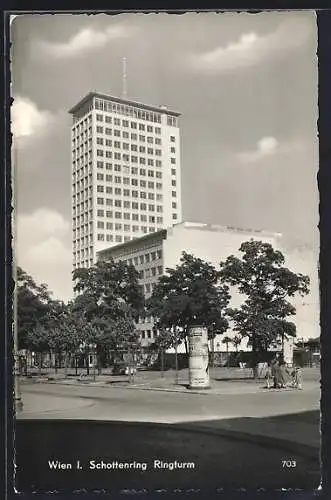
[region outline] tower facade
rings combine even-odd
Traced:
[[[72,116],[71,140],[72,144],[72,220],[73,268],[90,267],[96,262],[97,252],[105,248],[127,242],[135,238],[149,234],[182,221],[179,112],[168,110],[165,106],[155,107],[98,93],[90,92],[69,111]]]

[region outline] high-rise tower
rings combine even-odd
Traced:
[[[96,260],[96,253],[100,250],[170,226],[182,221],[181,192],[180,146],[179,112],[169,111],[165,106],[155,107],[98,93],[90,92],[69,111],[73,117],[72,128],[72,217],[73,267],[90,267]]]

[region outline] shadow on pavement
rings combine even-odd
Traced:
[[[177,488],[183,489],[198,488],[204,491],[214,491],[219,488],[232,489],[253,489],[264,488],[270,490],[282,488],[295,488],[303,490],[314,490],[320,482],[319,453],[317,448],[310,456],[293,447],[292,452],[280,441],[274,440],[273,444],[255,439],[245,439],[244,435],[236,439],[229,430],[216,435],[215,429],[222,420],[209,422],[213,431],[201,429],[202,422],[174,424],[157,424],[104,421],[40,420],[16,421],[16,460],[17,466],[16,487],[19,492],[35,492],[48,491],[67,492],[84,489],[91,490],[105,490],[116,493],[124,489],[164,489],[171,491]],[[319,430],[319,412],[308,412],[301,414],[272,418],[272,425],[279,428],[290,419],[300,425],[303,421],[313,434]],[[227,419],[235,429],[239,420],[245,430],[245,420],[258,427],[270,419]],[[68,464],[58,468],[50,464]],[[82,468],[77,467],[78,460]]]

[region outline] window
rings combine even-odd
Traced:
[[[127,154],[123,154],[123,161],[128,162],[129,162],[129,155]]]
[[[113,239],[113,235],[111,235],[107,234],[106,236],[106,240],[109,241],[111,241],[112,243]]]
[[[122,216],[121,212],[115,212],[115,219],[121,219],[122,217]]]
[[[153,127],[149,125],[147,127],[147,132],[149,132],[153,133]]]
[[[128,127],[129,125],[129,121],[127,120],[122,120],[122,126],[124,127]]]
[[[172,168],[171,170],[171,174],[174,175],[176,175],[176,169]]]
[[[138,221],[139,219],[139,215],[137,214],[132,214],[132,220],[134,221]]]
[[[105,119],[106,123],[111,123],[111,121],[112,121],[110,116],[106,115],[108,116],[105,116]]]
[[[130,225],[126,224],[124,224],[124,230],[125,232],[129,232],[130,230]]]
[[[112,158],[112,151],[106,151],[106,158]],[[115,156],[116,158],[116,154],[117,154],[116,152]]]
[[[131,156],[131,161],[134,163],[138,163],[138,157],[136,156]]]
[[[99,149],[97,149],[97,156],[102,157],[104,156],[104,151]]]
[[[146,139],[144,135],[139,135],[139,139],[141,142],[145,142]]]
[[[114,158],[118,160],[121,160],[121,153],[119,153],[115,152],[114,154]]]
[[[104,222],[102,221],[98,221],[97,224],[97,228],[99,229],[103,229],[104,227]]]
[[[97,133],[103,133],[103,127],[101,126],[97,126],[96,129]]]
[[[147,210],[147,206],[146,203],[141,203],[140,205],[140,209],[143,210]]]
[[[111,211],[106,211],[106,217],[108,218],[112,218],[113,216],[113,212]],[[107,223],[107,229],[112,229],[112,223]]]
[[[131,185],[136,186],[138,186],[138,179],[131,179]]]
[[[140,192],[140,198],[142,199],[146,199],[147,197],[146,192]]]
[[[147,215],[143,214],[140,216],[141,223],[142,222],[147,222]]]
[[[176,220],[177,218],[177,214],[174,213],[172,216],[172,219]]]
[[[175,142],[175,137],[174,136],[170,136],[170,138],[171,142]]]
[[[139,206],[138,202],[132,202],[132,209],[137,210],[138,210]]]
[[[131,174],[134,175],[138,175],[138,168],[136,167],[132,167],[131,170]]]
[[[97,192],[102,193],[104,192],[104,186],[98,185],[97,188]]]
[[[121,208],[122,204],[120,199],[119,201],[118,199],[114,201],[114,206],[120,208]]]
[[[102,205],[104,204],[104,199],[102,198],[97,198],[97,204]]]
[[[113,223],[109,222],[107,222],[106,225],[107,230],[113,230]]]
[[[138,198],[138,191],[136,190],[132,190],[131,193],[132,197]]]
[[[119,164],[115,164],[114,167],[114,171],[119,172],[121,172],[121,165]]]
[[[96,114],[96,120],[101,122],[102,120],[103,122],[103,115],[101,114]]]
[[[153,144],[153,137],[149,136],[147,137],[147,141],[149,144]]]
[[[162,213],[163,212],[163,208],[162,205],[157,205],[157,211],[158,213]]]
[[[173,187],[176,187],[176,180],[172,180],[171,183]]]
[[[123,138],[128,139],[129,137],[129,133],[125,131],[123,131],[122,136]]]
[[[146,163],[146,159],[142,157],[139,157],[139,163],[145,165]]]
[[[156,189],[162,189],[162,183],[156,183]],[[161,196],[160,201],[162,199],[162,195],[158,195],[156,196]]]
[[[130,196],[130,190],[128,189],[124,189],[123,191],[123,195],[127,197]]]
[[[120,123],[120,119],[116,118],[114,119],[114,123],[116,126],[120,126],[121,122]]]
[[[121,143],[118,141],[114,141],[114,147],[116,148],[120,148],[121,147]]]
[[[176,163],[176,159],[175,158],[171,158],[171,164],[175,164]]]
[[[146,293],[150,293],[151,289],[151,287],[149,283],[148,282],[145,286]],[[148,338],[151,338],[151,332],[149,329],[147,332],[148,336]]]
[[[154,211],[155,209],[155,205],[154,204],[150,204],[148,207],[149,211]]]
[[[123,149],[128,150],[129,150],[129,143],[127,143],[123,142],[122,145]]]
[[[159,138],[155,138],[155,144],[157,145],[161,145],[161,139]]]
[[[146,174],[146,170],[142,168],[140,168],[140,174],[141,176],[145,176]]]
[[[137,123],[136,122],[132,122],[131,120],[131,128],[133,129],[137,129]]]
[[[112,163],[106,163],[106,170],[112,170]]]
[[[155,134],[161,134],[161,128],[159,127],[155,127]]]
[[[104,234],[100,234],[100,232],[97,236],[98,241],[104,241]]]
[[[100,173],[97,173],[97,180],[104,180],[104,174]]]
[[[145,188],[146,186],[146,181],[144,180],[140,180],[140,187],[141,187]]]
[[[153,155],[154,151],[153,148],[148,148],[147,152],[148,150],[148,154]]]
[[[149,222],[151,223],[155,223],[155,216],[149,216]]]
[[[97,216],[102,217],[104,216],[104,210],[99,210],[101,209],[97,210]]]
[[[112,129],[110,128],[105,128],[105,134],[108,135],[112,135]]]
[[[121,235],[117,235],[115,236],[115,240],[117,243],[121,243],[122,241],[122,236]]]
[[[161,179],[162,177],[162,172],[156,172],[156,178],[157,178]]]
[[[145,146],[139,146],[139,152],[141,153],[145,153],[146,151],[146,150]]]
[[[145,254],[145,263],[149,263],[150,261],[150,255],[149,254]]]
[[[157,224],[163,224],[163,217],[157,217]]]
[[[171,153],[175,154],[176,152],[176,151],[175,147],[171,147],[170,150]]]
[[[131,140],[135,140],[136,142],[137,138],[137,134],[135,133],[131,133]]]
[[[123,179],[119,176],[116,176],[114,177],[115,183],[121,183],[121,179]]]
[[[112,145],[112,140],[108,139],[106,139],[105,142],[106,146],[111,147]]]
[[[131,144],[131,150],[136,152],[138,150],[138,146],[135,144]]]
[[[102,137],[97,137],[97,141],[96,141],[98,145],[103,145],[104,143],[104,142]]]
[[[108,182],[112,182],[112,175],[107,174],[106,177],[106,181]],[[111,191],[113,190],[109,187],[107,187],[107,192],[113,192]],[[108,190],[109,188],[109,191]]]
[[[154,177],[154,171],[150,170],[148,170],[148,177]]]
[[[116,223],[115,226],[115,230],[117,231],[121,231],[122,229],[122,224],[118,223]]]
[[[139,129],[140,131],[144,131],[145,129],[145,125],[143,124],[139,124]]]
[[[177,208],[177,203],[176,202],[172,202],[172,208],[175,209]]]
[[[172,191],[172,197],[177,197],[177,195],[176,191]]]
[[[155,151],[155,155],[157,156],[161,156],[162,153],[160,149],[156,149]]]

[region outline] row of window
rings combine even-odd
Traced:
[[[159,113],[145,110],[126,104],[122,104],[116,103],[102,99],[98,98],[94,98],[94,106],[96,110],[98,110],[111,113],[115,113],[139,119],[156,123],[161,123],[161,114]]]
[[[150,252],[131,258],[122,261],[126,264],[129,265],[139,266],[137,265],[144,265],[142,264],[153,262],[162,258],[162,249],[160,249]]]
[[[146,175],[146,171],[145,168],[141,168],[138,171],[138,167],[131,167],[128,165],[113,164],[109,162],[105,162],[98,160],[97,163],[97,167],[98,169],[102,169],[105,167],[106,170],[113,171],[121,172],[121,171],[126,174],[138,175],[138,173],[141,175]],[[162,167],[162,163],[161,160],[156,160],[155,163],[155,167]],[[145,165],[147,163],[144,161],[140,162],[140,163]]]
[[[97,124],[96,129],[97,134],[113,135],[116,137],[121,137],[124,139],[130,139],[134,141],[146,142],[150,144],[161,145],[162,142],[160,137],[149,136],[143,135],[145,134],[130,133],[126,131],[122,131],[117,129],[113,129],[109,127],[104,127]],[[86,140],[87,136],[83,134],[77,138],[77,142],[78,144],[84,137]],[[73,138],[73,144],[75,147],[76,141]]]
[[[105,146],[109,147],[113,147],[116,149],[130,150],[134,152],[138,152],[138,145],[134,144],[131,144],[131,148],[129,143],[124,143],[126,142],[121,143],[120,141],[113,141],[109,139],[104,140],[103,138],[98,137],[97,140],[97,145]],[[161,156],[162,154],[162,150],[160,149],[154,149],[150,147],[146,148],[145,146],[139,146],[139,153],[141,153],[150,155]]]
[[[118,126],[129,127],[129,125],[131,129],[138,129],[138,127],[140,131],[144,131],[146,127],[142,128],[142,124],[138,124],[136,121],[132,121],[122,120],[122,124],[120,119],[116,118],[115,117],[113,121],[115,126]],[[147,125],[146,130],[150,133],[161,134],[161,127]],[[96,121],[99,122],[103,122],[104,120],[104,115],[97,113],[96,116]]]
[[[119,231],[130,232],[130,231],[134,232],[138,232],[139,230],[139,226],[135,225],[117,223],[113,224],[112,222],[97,221],[97,228],[99,229],[103,229]],[[162,217],[157,217],[157,220],[154,216],[149,216],[147,219],[147,216],[142,216],[144,217],[140,217],[140,221],[148,223],[147,222],[154,224],[156,220],[158,224],[162,224],[164,222],[163,221]],[[141,226],[141,230],[143,230],[143,226]],[[136,220],[139,221],[138,217]]]
[[[110,211],[106,211],[107,217],[109,219],[114,219],[112,218],[119,219],[137,221],[139,220],[138,215],[139,214],[132,214],[124,212],[114,211],[116,212]],[[154,224],[157,223],[163,223],[163,220],[161,216],[157,216],[153,215],[149,215],[149,219],[148,217],[149,222]],[[98,228],[102,228],[106,227],[107,229],[111,229],[111,223],[107,222],[107,226],[104,225],[104,221],[103,221],[98,220],[97,223]],[[178,219],[177,218],[177,214],[173,214],[174,218]],[[145,221],[145,217],[144,219],[140,219]]]
[[[139,163],[144,165],[161,167],[162,165],[161,160],[156,160],[148,158],[146,163],[146,158],[139,156],[139,160],[137,156],[124,153],[122,153],[97,149],[96,155],[99,159],[105,157],[110,159],[114,158],[116,160],[121,160],[126,162]],[[171,158],[171,164],[176,164],[175,158]]]
[[[99,181],[114,182],[118,184],[130,185],[138,186],[138,179],[131,178],[127,177],[122,177],[117,175],[113,176],[109,174],[104,175],[98,172],[97,176],[97,180]],[[162,179],[162,172],[158,171],[154,172],[153,170],[147,170],[147,176],[151,178],[155,177],[158,179]],[[132,175],[138,175],[138,168],[132,167],[131,172]],[[146,176],[146,169],[140,169],[140,176]],[[140,185],[146,187],[146,181],[141,179]],[[96,190],[100,192],[104,192],[101,188]],[[115,166],[117,171],[119,171],[119,166]],[[153,183],[155,181],[148,181]],[[171,184],[174,186],[177,184]]]
[[[113,234],[108,234],[98,233],[97,235],[97,239],[100,243],[105,241],[110,242],[116,241],[114,242],[120,243],[124,241],[125,242],[131,240],[131,236],[127,236],[115,235],[115,239]],[[141,226],[140,231],[139,230],[139,229],[134,229],[132,232],[147,234],[148,233],[156,233],[154,232],[159,231],[163,228],[161,227],[156,227],[158,228],[153,227]],[[135,226],[137,227],[139,228],[139,226]],[[137,236],[138,238],[138,233]]]
[[[163,268],[162,266],[156,266],[148,269],[142,270],[139,271],[139,279],[148,279],[152,277],[155,277],[162,274]]]
[[[123,189],[123,196],[125,197],[129,197],[136,198],[140,197],[142,199],[147,199],[147,194],[145,191],[141,191],[139,196],[139,192],[135,190],[129,191],[131,190]],[[113,206],[113,199],[109,198],[104,198],[98,197],[97,200],[97,205],[103,205],[105,204],[109,206]],[[172,191],[172,197],[176,198],[177,197],[177,193],[176,191]]]
[[[146,202],[137,203],[139,202],[127,202],[126,200],[122,201],[121,199],[114,199],[112,203],[107,206],[113,206],[119,208],[138,210],[146,211],[147,210],[160,213],[163,213],[163,205],[156,205],[152,203],[147,204]],[[112,215],[109,215],[113,212],[107,210],[101,209],[97,209],[97,217],[112,217]],[[172,209],[176,209],[177,207],[176,203],[173,203]]]

